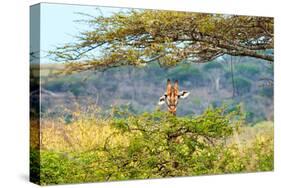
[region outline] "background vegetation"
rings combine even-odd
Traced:
[[[191,94],[187,100],[180,101],[178,109],[178,116],[187,115],[200,115],[209,105],[220,106],[224,103],[233,106],[242,103],[244,109],[247,114],[247,123],[253,123],[265,120],[273,121],[273,85],[267,83],[273,79],[273,65],[266,62],[252,58],[237,58],[226,56],[224,58],[204,64],[195,64],[184,62],[174,67],[166,69],[161,67],[156,63],[140,68],[125,66],[104,71],[89,71],[67,75],[53,75],[62,69],[62,65],[53,64],[45,65],[41,65],[41,83],[42,91],[41,95],[42,99],[41,108],[43,114],[46,113],[53,116],[64,116],[71,120],[70,115],[63,109],[75,110],[75,104],[77,103],[81,106],[86,106],[90,103],[99,106],[105,114],[113,106],[128,106],[132,112],[137,114],[145,112],[151,112],[158,108],[157,104],[160,96],[164,94],[167,77],[173,80],[178,79],[180,90],[185,89],[191,91]],[[160,110],[167,110],[164,105]]]

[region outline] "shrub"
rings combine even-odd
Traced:
[[[268,131],[266,135],[259,135],[255,138],[246,139],[248,142],[238,144],[233,135],[245,130],[241,111],[239,107],[230,111],[224,108],[207,108],[203,114],[193,117],[177,117],[167,113],[159,111],[137,115],[132,114],[128,111],[113,109],[111,118],[106,118],[95,116],[83,116],[68,125],[58,124],[54,127],[52,123],[46,122],[42,124],[43,146],[40,151],[40,165],[37,160],[38,150],[32,149],[31,161],[36,167],[31,169],[35,178],[40,168],[40,183],[44,185],[79,182],[104,181],[183,176],[196,175],[273,170],[273,139],[272,130]]]
[[[237,90],[237,94],[240,95],[250,92],[251,88],[252,85],[250,81],[246,79],[241,77],[236,77],[238,78],[234,78],[235,85]]]
[[[239,64],[235,66],[235,69],[237,73],[245,77],[252,79],[260,73],[260,67],[255,64],[246,63],[244,64]]]

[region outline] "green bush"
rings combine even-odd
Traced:
[[[263,87],[259,90],[261,91],[259,92],[261,96],[266,96],[264,97],[272,98],[273,96],[273,88],[271,87]]]
[[[94,121],[103,122],[108,122],[110,134],[105,138],[103,138],[104,142],[100,143],[95,147],[85,148],[79,143],[74,143],[81,147],[74,149],[61,151],[59,148],[43,149],[40,152],[40,166],[37,160],[32,162],[40,168],[33,168],[35,174],[40,169],[40,183],[44,185],[49,184],[56,184],[80,182],[105,181],[136,179],[213,174],[240,172],[265,171],[273,169],[273,135],[259,137],[242,145],[238,145],[233,139],[233,133],[239,133],[244,122],[242,113],[239,107],[234,110],[229,111],[224,107],[222,108],[208,108],[203,114],[193,117],[177,117],[165,112],[158,111],[136,115],[132,114],[127,111],[120,111],[114,108],[113,115],[110,121],[101,119]],[[92,124],[93,119],[83,120],[83,124],[79,124],[77,134],[87,130]],[[120,144],[115,144],[117,138],[127,139]],[[93,135],[84,133],[81,138],[92,140],[86,136]],[[39,154],[33,151],[32,156]],[[35,159],[37,157],[32,157],[31,160]]]
[[[239,64],[235,66],[235,69],[236,73],[237,73],[245,77],[252,79],[256,76],[259,75],[260,71],[260,67],[255,64],[247,63],[248,64],[244,63],[246,64]]]
[[[223,65],[221,63],[217,62],[212,62],[205,64],[203,68],[205,71],[209,71],[213,69],[223,69]]]
[[[236,77],[238,78],[234,78],[235,86],[236,86],[237,94],[240,95],[250,92],[252,85],[250,81],[246,79],[241,77]]]
[[[171,78],[173,80],[189,81],[190,81],[194,84],[200,85],[202,81],[203,83],[204,81],[204,75],[200,70],[200,69],[194,66],[185,64],[183,64],[171,69],[168,72],[168,73],[167,77]]]

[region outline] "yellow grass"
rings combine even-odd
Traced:
[[[87,151],[100,148],[105,146],[105,144],[112,146],[116,146],[125,145],[128,143],[128,138],[126,135],[122,135],[116,130],[110,127],[110,122],[108,120],[91,119],[87,120],[82,119],[66,125],[52,121],[42,121],[41,132],[42,136],[41,147],[46,150],[67,151]]]
[[[128,145],[129,139],[129,135],[122,133],[116,129],[110,126],[111,120],[107,120],[96,118],[80,118],[80,119],[69,124],[65,124],[57,120],[41,120],[41,149],[51,150],[58,151],[86,151],[106,146],[116,147],[121,145],[124,146]],[[265,121],[266,122],[261,122],[252,127],[243,127],[239,133],[228,139],[229,145],[239,145],[240,143],[241,150],[247,150],[251,146],[253,141],[258,141],[263,142],[269,138],[273,138],[273,122]],[[39,129],[36,121],[31,121],[31,146],[36,147],[39,142],[39,137],[38,133]]]

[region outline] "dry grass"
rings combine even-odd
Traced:
[[[84,120],[82,119],[66,125],[61,124],[57,124],[53,121],[42,121],[42,148],[49,150],[64,151],[85,151],[95,149],[102,147],[110,140],[110,145],[115,146],[127,144],[128,140],[125,135],[121,135],[118,131],[110,127],[108,120],[98,120],[100,119]]]

